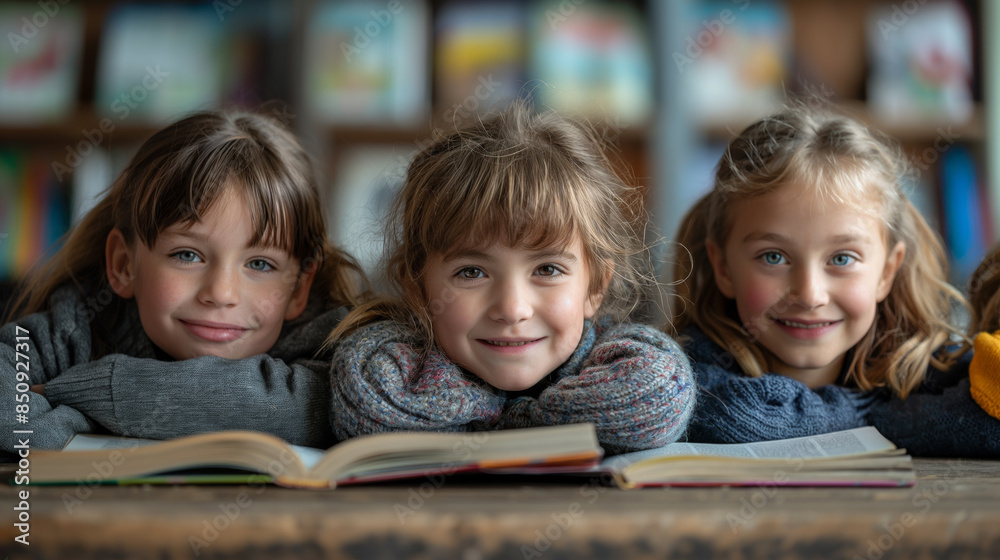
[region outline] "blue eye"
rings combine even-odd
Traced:
[[[255,259],[250,261],[247,265],[250,269],[261,272],[264,272],[275,269],[267,260],[263,259]]]
[[[179,260],[183,262],[196,262],[200,261],[200,257],[194,252],[189,250],[182,250],[174,253],[170,255],[170,256]]]
[[[831,260],[831,262],[834,266],[841,267],[846,266],[850,264],[856,260],[853,256],[846,254],[836,254]]]
[[[763,254],[761,257],[766,264],[771,265],[778,265],[784,263],[784,258],[779,252],[771,251]]]

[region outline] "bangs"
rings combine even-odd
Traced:
[[[317,248],[314,228],[307,224],[297,224],[293,216],[308,216],[319,212],[317,200],[309,200],[309,177],[298,175],[281,163],[280,155],[267,149],[248,135],[237,135],[218,139],[209,146],[203,146],[164,156],[162,166],[177,171],[162,174],[154,187],[146,190],[146,195],[135,201],[137,207],[132,215],[152,216],[147,222],[135,224],[138,236],[148,246],[152,246],[160,232],[175,224],[189,225],[204,218],[225,193],[232,191],[247,205],[252,233],[250,246],[276,248],[302,259],[312,256]]]
[[[474,169],[470,166],[469,173],[455,173],[452,185],[442,185],[425,209],[436,219],[420,219],[423,227],[421,243],[429,253],[449,254],[468,248],[482,248],[498,244],[532,250],[544,248],[569,246],[577,232],[589,238],[586,224],[575,218],[582,214],[580,200],[582,179],[566,171],[566,166],[552,163],[543,154],[519,153],[509,157],[500,157],[482,162]]]
[[[794,161],[787,168],[788,172],[781,179],[780,184],[799,185],[803,196],[811,197],[816,204],[833,204],[879,220],[889,227],[894,221],[891,217],[887,216],[887,210],[897,206],[890,198],[896,190],[885,187],[895,182],[895,177],[886,177],[884,172],[869,161],[860,160],[850,156],[822,156],[801,151],[796,158],[801,161]]]

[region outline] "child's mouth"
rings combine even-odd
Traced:
[[[829,326],[835,323],[835,321],[820,322],[814,323],[802,323],[794,321],[779,319],[775,319],[775,321],[787,327],[803,329],[817,329]]]

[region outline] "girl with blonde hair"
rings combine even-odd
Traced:
[[[334,332],[332,424],[339,438],[386,431],[414,430],[459,431],[594,422],[600,443],[611,453],[659,446],[680,438],[693,406],[694,388],[688,361],[674,341],[657,329],[624,320],[641,303],[650,269],[642,235],[641,197],[616,176],[593,130],[552,112],[534,113],[522,101],[494,117],[436,138],[411,161],[390,222],[388,276],[396,291],[391,297],[356,308]]]
[[[684,306],[679,306],[672,321],[693,363],[702,393],[688,434],[693,441],[742,442],[809,435],[872,424],[897,444],[916,454],[945,455],[991,454],[998,450],[1000,429],[969,397],[968,382],[959,383],[969,361],[958,356],[969,346],[952,342],[964,334],[950,322],[955,307],[967,306],[963,295],[948,283],[947,264],[941,242],[901,190],[906,162],[893,142],[852,119],[815,109],[795,107],[753,123],[729,144],[719,164],[713,188],[688,213],[680,228],[679,241],[691,254],[681,259],[675,275]],[[987,432],[968,430],[970,421]]]

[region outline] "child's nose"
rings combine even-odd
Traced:
[[[515,324],[530,318],[533,312],[533,308],[530,300],[528,288],[517,281],[501,281],[497,285],[493,300],[488,313],[489,317],[493,320],[511,324]]]
[[[821,272],[816,270],[811,267],[802,267],[797,272],[794,283],[791,290],[791,295],[794,301],[801,306],[810,309],[824,305],[828,302],[829,296],[824,276]]]
[[[233,306],[239,303],[239,274],[228,267],[211,267],[208,273],[204,275],[201,287],[198,296],[200,301],[205,304],[221,307]]]

